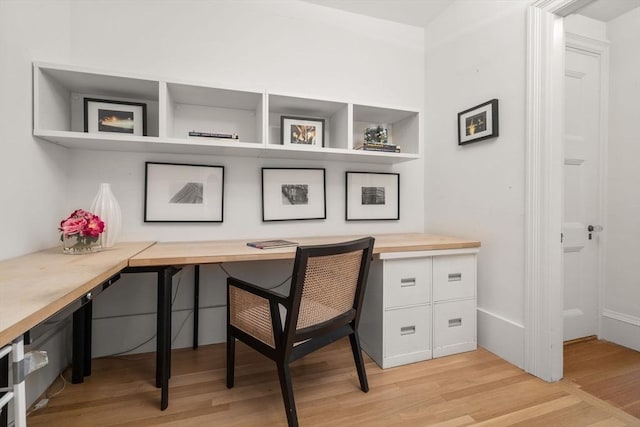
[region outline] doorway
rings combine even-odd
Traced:
[[[564,165],[562,241],[563,249],[563,342],[600,334],[599,327],[600,300],[599,296],[602,285],[602,248],[600,234],[603,229],[603,198],[605,187],[602,180],[604,167],[601,154],[606,147],[607,112],[606,107],[607,92],[606,87],[607,48],[602,44],[582,41],[577,35],[567,32],[565,54],[564,103]],[[568,31],[570,22],[565,22]]]
[[[591,0],[537,0],[530,6],[528,15],[527,84],[527,135],[526,186],[527,214],[525,232],[525,370],[547,381],[558,381],[563,375],[563,308],[561,302],[563,298],[563,256],[560,244],[563,200],[562,191],[563,174],[564,74],[564,17],[574,13],[585,6]],[[640,322],[634,318],[599,309],[606,319],[621,321],[628,330],[635,331]],[[624,2],[604,2],[606,9],[614,3],[625,6],[627,12],[637,6],[634,0]],[[621,313],[628,309],[630,303],[622,297],[615,302],[622,306]],[[626,333],[626,337],[637,340],[637,334]],[[630,288],[624,283],[620,287],[622,291]],[[637,176],[636,168],[629,175]],[[628,235],[628,230],[623,230],[624,236]],[[617,9],[622,15],[625,10]]]

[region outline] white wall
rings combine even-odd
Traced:
[[[417,28],[360,16],[298,1],[265,2],[261,1],[167,1],[150,8],[146,2],[93,1],[72,3],[71,63],[85,66],[220,84],[229,87],[247,87],[366,103],[423,108],[423,30]],[[110,182],[124,212],[123,238],[127,240],[195,240],[282,237],[329,234],[423,231],[423,169],[419,161],[394,166],[323,161],[295,161],[284,159],[104,152],[70,151],[71,190],[67,201],[69,210],[90,202],[100,182]],[[147,224],[143,222],[144,161],[161,161],[225,165],[225,221],[220,224]],[[327,174],[327,220],[262,223],[260,175],[262,166],[325,167]],[[344,219],[344,174],[345,170],[396,171],[402,174],[401,221],[348,223]],[[140,307],[139,301],[155,301],[153,278],[149,277],[140,287],[141,277],[136,275],[124,278],[121,287],[138,286],[136,298],[128,300],[126,292],[110,292],[96,301],[97,331],[123,327],[136,331],[110,341],[95,337],[95,354],[100,355],[126,350],[150,337],[155,328],[152,316],[111,317],[117,315],[153,312],[153,307]],[[215,292],[201,300],[203,320],[202,343],[219,342],[224,338],[224,331],[217,327],[224,321],[223,293]],[[287,273],[287,266],[235,266],[235,272],[244,278],[260,268],[266,283],[278,283]],[[188,307],[192,290],[192,273],[182,275],[179,299]],[[224,275],[215,266],[203,268],[203,275],[213,278],[206,285],[224,287]],[[175,346],[189,345],[190,325],[188,321]],[[174,332],[178,329],[188,310],[174,316]],[[127,15],[122,17],[118,5],[126,5]],[[154,341],[150,341],[141,351],[152,350]]]
[[[0,211],[0,223],[3,227],[0,243],[0,260],[13,257],[54,245],[58,240],[57,226],[64,212],[62,206],[66,198],[68,156],[66,150],[32,137],[32,104],[31,100],[32,80],[31,58],[37,57],[47,60],[68,61],[70,48],[69,13],[68,1],[42,2],[0,0],[0,195],[2,199]],[[29,404],[57,377],[61,369],[70,362],[67,334],[61,333],[42,344],[42,349],[50,352],[50,365],[26,379]]]
[[[478,336],[479,344],[518,366],[523,367],[524,261],[525,68],[526,32],[526,9],[530,2],[525,0],[505,2],[479,1],[456,1],[427,27],[425,33],[426,78],[425,89],[425,226],[427,231],[481,240],[482,245],[478,260]],[[464,146],[457,146],[457,113],[493,98],[499,99],[500,134],[498,138]]]
[[[31,61],[42,61],[162,77],[331,98],[365,104],[377,104],[422,109],[424,100],[424,40],[423,29],[360,16],[294,0],[252,1],[213,0],[207,1],[171,0],[160,2],[111,0],[107,1],[0,0],[0,71],[1,115],[0,157],[2,161],[0,188],[5,201],[0,219],[6,226],[0,245],[0,260],[59,244],[56,229],[60,220],[75,208],[88,208],[100,182],[109,182],[122,208],[124,219],[122,240],[191,240],[332,234],[424,231],[424,175],[422,161],[391,165],[206,156],[103,152],[64,149],[31,137]],[[225,221],[221,224],[144,224],[143,217],[144,161],[192,162],[225,166]],[[94,302],[94,356],[129,350],[151,339],[135,351],[153,350],[155,285],[151,274],[128,275]],[[261,223],[260,188],[260,168],[264,166],[327,167],[327,220],[275,223]],[[344,219],[344,174],[345,170],[399,172],[402,176],[400,221],[347,223]],[[220,309],[225,275],[214,265],[203,268],[201,305],[208,307],[201,314],[201,344],[223,339],[224,307]],[[190,330],[189,313],[193,281],[192,268],[187,268],[174,281],[176,296],[174,332],[183,331],[173,344],[178,347],[190,345]],[[257,264],[228,266],[232,274],[276,284],[286,277],[291,267],[288,263]],[[29,394],[31,402],[43,389],[35,387]]]
[[[361,102],[423,108],[423,31],[417,28],[356,15],[299,1],[166,1],[149,8],[147,2],[92,1],[72,3],[71,62],[85,66],[214,83],[235,87],[248,87]],[[91,201],[100,181],[111,182],[114,192],[121,203],[125,217],[123,234],[126,239],[183,240],[307,235],[320,232],[336,234],[378,232],[423,231],[423,172],[419,161],[396,166],[356,164],[322,161],[299,161],[209,156],[178,156],[112,153],[100,153],[100,163],[96,162],[96,152],[75,151],[70,172],[75,178],[68,209]],[[225,166],[225,222],[218,225],[191,225],[143,224],[144,160],[203,163]],[[327,220],[265,224],[261,223],[260,170],[261,166],[297,166],[305,167],[327,167]],[[346,223],[344,219],[344,170],[399,171],[402,175],[401,221],[387,223]],[[127,14],[123,16],[118,5],[126,6]]]
[[[637,161],[640,157],[640,138],[638,134],[638,102],[640,96],[640,7],[607,23],[607,34],[610,41],[610,59],[609,114],[607,212],[605,285],[603,307],[603,338],[640,350],[640,281],[635,267],[638,261],[638,239],[640,235],[640,199]]]
[[[70,49],[69,12],[68,2],[41,2],[2,0],[0,4],[0,192],[2,199],[0,214],[0,223],[4,225],[0,242],[0,259],[5,259],[54,245],[58,237],[57,226],[63,213],[61,208],[66,196],[66,168],[68,157],[65,150],[32,137],[32,103],[31,99],[32,81],[31,59],[37,57],[47,60],[68,61]]]

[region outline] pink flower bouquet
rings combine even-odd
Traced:
[[[64,253],[78,253],[95,251],[99,235],[104,231],[104,223],[99,216],[87,211],[78,209],[71,213],[69,217],[61,221],[59,229],[61,233],[61,240],[64,245]]]

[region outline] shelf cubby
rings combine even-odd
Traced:
[[[401,153],[420,155],[420,114],[416,111],[360,105],[353,105],[353,148],[355,149],[364,142],[364,132],[366,128],[381,126],[387,128],[388,136],[388,143],[398,145],[401,149]]]
[[[304,149],[309,150],[320,150],[325,148],[347,149],[348,119],[349,103],[339,102],[276,94],[268,94],[268,121],[269,137],[268,142],[269,146],[274,146],[282,145],[281,116],[288,116],[318,119],[324,119],[324,147],[316,146],[297,146],[289,145],[284,148],[294,150]]]
[[[210,141],[226,142],[231,144],[239,142],[258,144],[263,144],[263,94],[251,92],[175,83],[166,83],[167,102],[166,117],[167,137],[203,142]],[[223,139],[204,137],[189,137],[188,132],[195,131],[211,133],[238,134],[238,139]]]
[[[84,133],[84,97],[111,100],[116,100],[136,102],[142,102],[147,104],[147,136],[159,136],[158,108],[159,92],[159,81],[113,75],[98,74],[78,69],[64,69],[51,66],[50,67],[34,67],[34,131],[56,131],[61,132]]]

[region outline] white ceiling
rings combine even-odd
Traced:
[[[416,26],[424,27],[453,3],[453,0],[302,0],[312,3],[358,14]],[[605,22],[615,18],[635,8],[640,6],[640,0],[595,0],[576,13]]]
[[[454,0],[303,0],[311,3],[342,10],[358,14],[416,26],[423,27],[425,26],[451,4]]]
[[[640,6],[640,0],[596,0],[583,8],[577,12],[578,14],[602,21],[607,22],[627,12]]]

